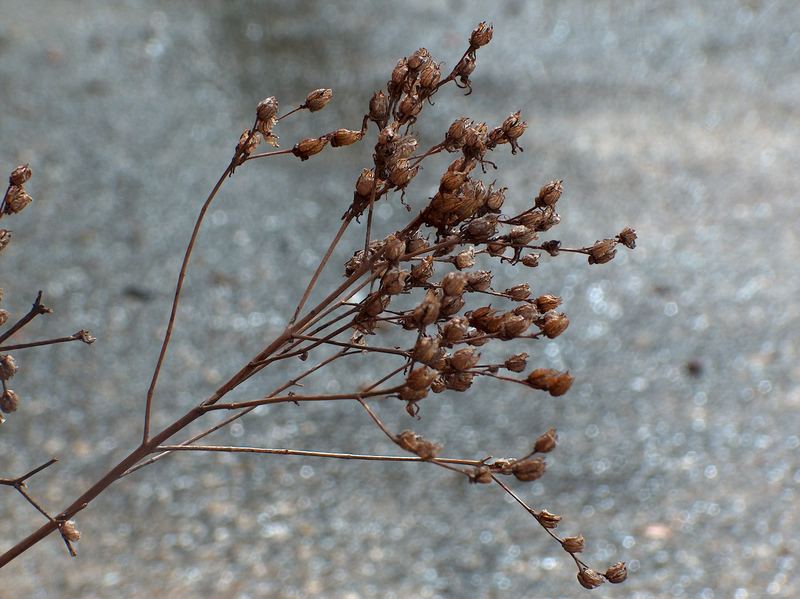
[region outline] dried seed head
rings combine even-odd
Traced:
[[[92,344],[96,341],[96,337],[92,335],[91,331],[86,329],[82,329],[75,333],[75,337],[80,340],[84,343],[88,345]]]
[[[493,481],[491,470],[488,466],[482,465],[474,468],[469,474],[469,478],[470,482],[475,483],[485,484],[489,484]]]
[[[521,112],[519,111],[510,115],[503,121],[501,128],[508,140],[516,140],[523,134],[527,127],[527,122],[521,121],[520,116]]]
[[[466,273],[458,272],[450,272],[442,280],[441,287],[446,296],[459,296],[463,293],[468,281],[468,276]]]
[[[382,291],[371,293],[366,299],[361,310],[361,314],[369,318],[373,318],[381,314],[388,305],[390,300],[388,296],[383,294]]]
[[[637,236],[635,230],[629,227],[625,227],[619,234],[617,237],[618,241],[630,249],[634,249],[636,246],[636,242]]]
[[[488,254],[495,257],[504,255],[509,246],[505,242],[501,241],[494,241],[487,243],[486,248]]]
[[[331,146],[336,147],[352,145],[362,139],[363,136],[361,132],[342,128],[333,132],[330,136],[330,140]]]
[[[431,289],[426,294],[422,301],[413,311],[413,320],[420,328],[434,323],[438,319],[441,301],[435,291]]]
[[[245,129],[241,135],[237,144],[236,153],[241,155],[239,162],[242,162],[257,148],[261,141],[261,135],[257,132],[251,133],[251,129]]]
[[[545,368],[537,368],[530,372],[527,378],[527,383],[533,388],[541,390],[548,390],[553,380],[561,373],[555,369]]]
[[[391,77],[391,82],[396,86],[401,86],[405,79],[408,72],[408,67],[407,62],[405,58],[401,58],[397,63],[392,72]]]
[[[406,243],[398,238],[393,234],[389,234],[384,241],[384,257],[391,262],[396,262],[404,255],[406,247]]]
[[[408,386],[403,386],[398,393],[401,400],[408,402],[408,404],[406,408],[410,415],[416,415],[417,408],[411,404],[425,398],[428,394],[428,388],[418,389],[414,389]]]
[[[438,376],[432,383],[430,389],[434,393],[441,393],[446,390],[446,386],[444,378],[442,376]]]
[[[405,94],[398,107],[400,114],[407,119],[418,115],[422,109],[422,101],[416,93]]]
[[[470,37],[470,44],[471,48],[478,48],[486,45],[491,41],[493,34],[493,27],[485,22],[481,22],[473,31]]]
[[[531,293],[530,286],[526,283],[522,283],[505,290],[505,293],[510,296],[511,299],[515,301],[521,301],[525,300],[529,297]]]
[[[0,252],[10,243],[12,236],[11,231],[4,229],[0,229]]]
[[[448,389],[460,392],[466,391],[471,385],[474,377],[474,373],[464,372],[455,372],[453,373],[448,373],[445,377],[445,384]]]
[[[519,480],[525,482],[535,481],[545,474],[546,466],[545,460],[539,457],[534,457],[515,462],[512,467],[512,474]]]
[[[585,547],[585,538],[581,535],[576,536],[571,536],[565,537],[562,543],[562,547],[569,553],[579,553],[583,551]]]
[[[28,164],[24,164],[16,167],[12,172],[9,179],[9,184],[13,186],[20,186],[27,182],[32,177],[32,172]]]
[[[428,92],[435,90],[441,78],[440,66],[431,61],[424,67],[420,73],[419,80],[419,86]]]
[[[19,398],[16,392],[10,389],[6,389],[0,397],[0,409],[5,413],[10,413],[17,410],[19,403]]]
[[[317,89],[309,93],[305,101],[304,105],[311,113],[322,109],[331,99],[333,95],[332,89]]]
[[[461,148],[464,144],[465,133],[470,122],[470,119],[466,117],[460,117],[451,124],[446,134],[444,143],[446,148],[451,151]]]
[[[59,523],[61,524],[59,526],[61,534],[64,538],[71,542],[76,542],[80,540],[81,534],[77,528],[74,521],[70,520]]]
[[[374,93],[369,103],[369,118],[378,124],[383,123],[388,119],[389,107],[388,100],[382,89]]]
[[[557,441],[557,432],[555,428],[550,428],[549,430],[538,437],[533,448],[534,452],[539,453],[547,453],[551,451],[556,447]]]
[[[538,195],[535,200],[535,207],[551,207],[555,205],[561,196],[563,191],[562,180],[553,180],[541,188]]]
[[[433,256],[427,256],[421,259],[420,263],[415,266],[411,271],[411,276],[415,283],[424,283],[433,275]]]
[[[469,246],[467,249],[463,250],[456,255],[454,259],[454,264],[457,269],[461,270],[474,267],[475,261],[475,253],[474,246]]]
[[[447,321],[442,328],[442,333],[445,339],[449,343],[455,343],[462,340],[467,333],[469,326],[469,322],[464,316],[456,316]]]
[[[491,185],[487,193],[486,204],[486,208],[492,211],[499,211],[503,205],[505,200],[505,193],[507,188],[503,187],[495,190]]]
[[[552,295],[546,294],[538,297],[535,301],[536,306],[540,312],[545,313],[555,309],[560,305],[562,301],[560,297]]]
[[[489,214],[473,220],[468,223],[464,230],[471,240],[478,242],[486,241],[494,235],[496,231],[497,223],[498,218],[496,214]]]
[[[411,167],[409,161],[406,159],[400,159],[395,162],[389,172],[388,180],[393,186],[400,188],[407,186],[417,173],[419,170],[419,166]]]
[[[418,237],[413,237],[407,241],[406,248],[406,253],[415,253],[428,248],[429,246],[428,242],[424,238]]]
[[[435,360],[440,355],[438,338],[424,336],[420,336],[417,340],[414,348],[412,351],[412,357],[416,360],[424,364],[429,364]]]
[[[611,583],[618,584],[626,580],[627,576],[627,570],[625,562],[617,562],[608,568],[605,574],[605,578]]]
[[[469,87],[470,85],[469,76],[474,72],[476,65],[476,61],[471,55],[467,55],[459,62],[456,68],[456,74],[459,78],[461,84]]]
[[[555,529],[562,518],[560,515],[553,514],[548,511],[544,509],[537,514],[537,519],[543,527],[550,529]]]
[[[492,277],[491,271],[485,270],[481,270],[477,271],[468,272],[468,291],[485,291],[489,289],[491,285]]]
[[[527,227],[523,225],[516,225],[509,230],[508,239],[515,247],[524,246],[537,237],[535,229]]]
[[[13,377],[16,373],[18,369],[18,365],[12,355],[0,355],[0,379],[6,381]]]
[[[411,370],[406,381],[406,385],[410,388],[416,390],[422,390],[428,388],[438,375],[438,371],[422,366]]]
[[[521,261],[523,265],[527,267],[534,268],[538,266],[539,262],[539,254],[532,253],[526,255],[522,257]]]
[[[0,326],[3,326],[7,321],[9,317],[9,312],[4,309],[0,309]]]
[[[405,430],[396,436],[395,440],[399,446],[408,451],[415,454],[423,460],[429,460],[434,458],[440,453],[442,446],[436,443],[427,440],[410,430]]]
[[[307,160],[311,156],[316,154],[323,150],[328,140],[326,136],[316,138],[307,138],[300,141],[292,148],[292,153],[303,161]]]
[[[468,178],[468,173],[457,171],[447,171],[441,176],[439,190],[443,194],[454,192],[462,186]]]
[[[382,294],[395,295],[402,293],[405,288],[406,281],[409,275],[408,271],[392,269],[387,271],[382,277],[380,289]]]
[[[525,370],[527,363],[528,354],[523,352],[518,354],[513,355],[506,359],[504,363],[504,367],[508,370],[512,372],[521,372]]]
[[[257,106],[257,117],[259,121],[266,122],[271,121],[276,116],[279,106],[277,99],[273,95],[261,101]]]
[[[526,317],[532,321],[536,320],[540,315],[538,310],[534,304],[528,303],[527,302],[518,305],[511,311],[515,314]]]
[[[603,264],[612,260],[617,252],[615,248],[617,241],[614,239],[606,239],[597,241],[594,245],[589,248],[589,255],[588,260],[589,264]]]
[[[548,252],[549,255],[553,256],[557,256],[560,251],[561,242],[558,240],[549,240],[541,244],[542,249]]]
[[[593,589],[599,587],[604,581],[603,577],[598,573],[593,570],[588,568],[584,568],[579,571],[577,575],[577,579],[582,586],[587,589]]]
[[[566,314],[550,311],[545,314],[542,324],[539,325],[543,333],[549,338],[555,338],[562,334],[567,328],[569,324],[569,320]]]
[[[500,322],[499,334],[502,339],[513,339],[521,335],[529,328],[532,323],[530,319],[524,317],[513,313],[514,312],[507,312],[501,317]]]
[[[440,318],[451,316],[461,311],[465,304],[463,297],[464,296],[459,295],[455,296],[445,296],[442,300],[440,311]]]
[[[550,395],[555,397],[563,395],[567,392],[575,379],[568,372],[564,372],[556,376],[549,386],[548,391]]]
[[[362,171],[356,183],[356,192],[359,196],[368,198],[371,194],[374,183],[375,185],[374,170],[365,168]]]
[[[409,57],[408,56],[407,62],[408,70],[415,71],[420,69],[427,65],[431,58],[429,51],[425,48],[420,48]]]
[[[480,356],[473,348],[469,347],[458,350],[451,355],[449,363],[451,368],[457,371],[466,371],[474,367],[478,363]]]
[[[8,214],[19,213],[32,202],[31,196],[26,192],[22,186],[13,185],[9,187],[6,197],[4,212]]]

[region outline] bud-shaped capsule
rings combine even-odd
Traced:
[[[360,131],[355,131],[343,128],[341,128],[330,134],[330,142],[333,147],[347,146],[358,142],[363,136]]]
[[[473,267],[475,263],[475,253],[474,246],[471,246],[466,249],[461,251],[454,257],[453,262],[457,269],[461,270]]]
[[[543,527],[550,529],[555,529],[562,518],[560,515],[552,514],[548,510],[544,509],[536,514],[536,518]]]
[[[563,189],[562,180],[553,180],[541,188],[535,200],[535,207],[550,207],[554,206],[562,195]]]
[[[80,540],[81,535],[76,526],[74,521],[70,520],[59,523],[59,528],[62,535],[65,539],[71,542],[76,542]]]
[[[478,48],[487,44],[491,41],[493,34],[493,27],[485,22],[481,22],[473,31],[470,37],[470,44],[471,48]]]
[[[515,462],[512,467],[512,474],[519,480],[525,482],[534,481],[542,477],[546,469],[546,464],[543,458],[537,457],[534,457]]]
[[[266,122],[271,121],[276,116],[279,106],[277,99],[273,95],[261,101],[257,106],[257,117],[259,121]]]
[[[580,584],[585,588],[590,590],[599,587],[604,581],[603,577],[598,573],[591,569],[587,568],[583,568],[578,572],[577,577]]]
[[[292,148],[292,153],[303,161],[307,160],[311,156],[316,154],[323,150],[327,142],[327,138],[323,136],[318,138],[307,138],[300,141]]]
[[[311,112],[314,112],[322,109],[331,100],[333,93],[331,89],[324,88],[320,89],[317,89],[309,93],[303,106]]]
[[[562,543],[562,547],[569,553],[579,553],[583,551],[585,547],[585,541],[582,535],[572,536],[565,537]]]
[[[27,182],[32,177],[32,172],[28,164],[24,164],[16,167],[12,172],[9,179],[9,184],[13,186],[20,186]]]
[[[529,284],[523,283],[514,286],[505,290],[505,292],[512,300],[517,301],[521,301],[525,300],[529,297],[531,292]]]
[[[449,364],[451,368],[457,371],[466,371],[474,367],[478,363],[480,356],[472,347],[459,349],[450,356]]]
[[[19,213],[32,202],[31,196],[26,192],[22,186],[13,185],[8,188],[4,209],[4,212],[8,214]]]
[[[10,389],[6,389],[0,397],[0,410],[5,413],[10,413],[17,410],[19,403],[19,398],[16,392]]]
[[[620,233],[617,237],[618,241],[630,249],[634,249],[636,246],[636,242],[637,236],[635,230],[629,227],[625,227]]]
[[[19,369],[15,359],[10,355],[0,355],[0,379],[6,381],[13,377]]]
[[[504,367],[508,370],[512,372],[523,372],[527,366],[527,362],[528,354],[523,352],[518,354],[513,355],[506,359],[504,363]]]
[[[389,110],[388,99],[381,89],[375,92],[370,101],[369,106],[369,118],[377,123],[384,123],[388,118],[388,112]]]
[[[534,452],[539,453],[547,453],[553,450],[557,443],[557,432],[555,428],[550,428],[550,429],[538,437],[533,448]]]
[[[543,333],[549,338],[555,338],[562,334],[567,328],[569,324],[569,320],[566,314],[562,313],[557,313],[553,311],[549,311],[545,315],[541,323],[537,323]]]
[[[468,275],[461,272],[450,272],[442,279],[441,286],[446,296],[458,296],[462,294],[468,281]]]
[[[611,583],[617,584],[623,582],[627,577],[627,569],[624,562],[617,562],[608,568],[605,574],[605,578]]]
[[[616,254],[616,249],[615,249],[617,241],[614,239],[605,239],[597,241],[594,245],[589,248],[589,255],[588,260],[589,264],[603,264],[612,260]]]

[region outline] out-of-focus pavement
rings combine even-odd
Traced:
[[[588,563],[630,562],[628,582],[595,590],[595,597],[736,599],[797,596],[800,549],[800,371],[798,364],[800,185],[800,9],[795,2],[407,2],[377,4],[340,2],[77,2],[33,0],[0,3],[0,166],[32,163],[34,205],[12,222],[15,238],[0,261],[6,308],[23,313],[40,287],[56,313],[31,326],[27,338],[90,327],[99,339],[92,348],[61,346],[18,355],[22,368],[14,384],[26,403],[0,430],[3,476],[22,472],[56,454],[62,461],[30,486],[56,512],[138,442],[143,399],[166,319],[177,269],[196,212],[262,97],[275,93],[287,107],[315,87],[332,86],[336,97],[324,111],[280,125],[282,143],[342,126],[357,127],[371,93],[384,84],[396,60],[423,45],[452,66],[478,20],[493,20],[496,39],[480,53],[471,97],[443,91],[418,126],[423,146],[436,142],[451,119],[464,114],[493,124],[519,108],[530,123],[519,157],[502,157],[499,176],[518,210],[552,177],[566,181],[557,238],[571,243],[592,242],[631,224],[640,234],[639,246],[607,265],[588,267],[583,259],[563,255],[530,272],[534,291],[562,294],[572,323],[564,337],[526,348],[538,365],[569,368],[577,379],[570,394],[558,399],[478,383],[469,395],[428,399],[416,429],[444,443],[451,455],[518,454],[549,425],[559,428],[561,442],[543,479],[520,490],[533,504],[564,515],[563,531],[586,535]],[[582,597],[569,558],[525,514],[495,491],[425,467],[187,454],[169,458],[114,486],[78,517],[80,557],[72,561],[54,536],[0,571],[0,595],[38,597],[467,597]],[[249,166],[236,174],[212,210],[190,272],[174,344],[157,395],[159,423],[188,409],[278,332],[349,201],[352,185],[371,150],[330,150],[302,165],[294,158]],[[216,440],[236,444],[355,451],[392,452],[353,404],[267,409]],[[40,524],[39,515],[7,489],[0,500],[0,544],[7,547]],[[324,388],[342,390],[375,374],[373,361],[338,369]],[[394,201],[376,214],[382,232],[401,224],[405,211]],[[419,207],[437,173],[430,166],[407,196]],[[413,425],[397,404],[380,410],[397,429]],[[276,374],[257,381],[256,391],[281,381]],[[322,285],[341,280],[333,268]]]

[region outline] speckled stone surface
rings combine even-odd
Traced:
[[[336,97],[324,111],[280,125],[282,143],[342,126],[357,127],[371,92],[383,85],[396,60],[422,45],[452,66],[475,22],[493,20],[496,39],[480,52],[472,96],[444,91],[417,127],[423,147],[435,142],[452,119],[463,114],[493,123],[520,108],[530,125],[517,158],[501,151],[499,178],[509,188],[508,203],[519,210],[552,177],[566,181],[557,238],[570,243],[592,242],[631,224],[640,233],[639,247],[598,268],[565,254],[530,272],[534,291],[561,294],[573,324],[561,338],[525,347],[538,365],[570,369],[577,379],[569,395],[556,399],[481,382],[469,395],[428,399],[415,425],[393,401],[378,408],[396,429],[410,426],[444,443],[450,455],[519,454],[549,425],[559,428],[561,442],[543,479],[518,489],[532,504],[564,515],[563,532],[585,534],[590,564],[629,561],[631,576],[624,586],[603,585],[594,597],[738,599],[797,596],[800,547],[800,371],[798,364],[800,185],[800,10],[794,2],[429,2],[218,2],[0,1],[0,166],[32,163],[34,206],[13,221],[15,239],[0,261],[5,308],[24,313],[39,287],[56,313],[27,328],[24,340],[90,327],[99,339],[91,348],[66,345],[18,355],[22,369],[14,383],[25,404],[0,430],[3,475],[18,474],[54,455],[62,461],[30,486],[53,512],[62,508],[139,441],[143,400],[166,319],[177,269],[196,212],[262,97],[275,93],[287,107],[316,87],[333,87]],[[0,571],[2,597],[534,598],[583,596],[569,558],[524,513],[492,487],[476,486],[431,467],[245,456],[176,455],[115,485],[78,517],[80,557],[72,561],[54,536]],[[192,265],[175,338],[157,396],[159,424],[189,408],[279,332],[350,199],[352,183],[371,152],[366,144],[300,162],[290,157],[238,171],[211,212]],[[352,404],[265,409],[214,438],[219,443],[386,453],[394,451]],[[7,547],[40,524],[40,516],[7,489],[0,500],[0,545]],[[385,363],[355,360],[332,371],[316,388],[334,391],[374,379]],[[417,208],[429,193],[443,160],[422,173],[407,197]],[[380,231],[401,225],[406,211],[394,200],[376,212]],[[237,395],[243,399],[279,383],[286,371],[264,375]],[[323,288],[341,280],[333,268],[323,277]]]

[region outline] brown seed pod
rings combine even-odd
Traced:
[[[76,542],[80,540],[81,534],[76,527],[75,522],[70,520],[59,523],[59,528],[61,533],[64,538],[71,542]]]
[[[442,328],[442,333],[445,340],[449,343],[455,343],[462,340],[466,336],[469,326],[469,322],[464,316],[456,316],[447,321]]]
[[[422,301],[413,311],[413,320],[420,328],[434,323],[438,319],[441,301],[435,290],[430,289],[426,294]]]
[[[619,234],[617,237],[618,241],[630,249],[634,249],[636,246],[636,242],[637,236],[635,230],[629,227],[625,227]]]
[[[546,466],[545,459],[538,457],[534,457],[515,462],[512,467],[512,474],[519,480],[525,482],[535,481],[545,474]]]
[[[474,373],[464,372],[456,372],[445,375],[445,384],[448,389],[460,392],[466,391],[471,385],[474,377]]]
[[[529,385],[535,389],[544,390],[548,390],[551,385],[560,372],[554,369],[546,368],[538,368],[530,372],[526,380]]]
[[[533,451],[537,453],[547,453],[551,451],[556,447],[557,441],[557,432],[555,428],[550,428],[550,429],[538,437],[534,445]]]
[[[11,240],[12,236],[12,232],[8,230],[4,229],[0,229],[0,251],[7,247]]]
[[[473,468],[473,469],[469,474],[469,478],[470,482],[474,483],[485,484],[489,484],[493,481],[491,469],[487,465],[482,465]]]
[[[463,147],[466,130],[470,123],[470,119],[466,117],[460,117],[451,124],[445,136],[444,144],[446,149],[451,152]]]
[[[356,193],[360,196],[368,198],[370,197],[373,186],[375,184],[374,171],[371,169],[362,169],[362,171],[356,183]]]
[[[397,435],[395,438],[396,443],[405,450],[415,454],[423,460],[430,460],[436,457],[442,449],[441,445],[427,440],[410,430],[405,430]]]
[[[384,295],[381,290],[377,292],[374,292],[367,297],[361,310],[361,314],[369,318],[374,318],[381,314],[383,311],[389,304],[390,299],[388,295]]]
[[[531,326],[532,321],[529,319],[511,312],[506,312],[500,319],[500,325],[498,330],[499,336],[503,339],[513,339],[523,334]]]
[[[555,529],[562,518],[560,515],[553,514],[545,509],[543,509],[536,515],[537,519],[543,527],[550,529]]]
[[[6,389],[0,397],[0,410],[5,413],[11,413],[17,410],[19,403],[19,397],[16,392],[10,389]]]
[[[577,577],[580,584],[585,588],[590,590],[598,587],[604,582],[604,578],[600,574],[589,568],[583,568],[578,572]]]
[[[11,173],[9,180],[9,184],[12,186],[21,186],[31,178],[32,172],[28,164],[16,166]]]
[[[553,311],[549,311],[545,315],[541,324],[537,323],[543,333],[549,338],[555,338],[562,334],[567,329],[569,324],[569,320],[566,314],[562,313],[557,313]]]
[[[435,90],[441,78],[441,73],[439,65],[431,61],[421,70],[418,81],[421,88],[429,93]]]
[[[616,584],[624,582],[627,577],[627,570],[625,562],[617,562],[608,568],[605,574],[605,578],[611,583]]]
[[[540,312],[545,313],[555,309],[560,305],[562,301],[560,297],[554,295],[546,294],[538,297],[535,301],[536,306]]]
[[[414,359],[424,364],[429,364],[435,360],[440,354],[439,339],[435,337],[420,336],[417,340],[411,354]]]
[[[392,72],[390,82],[400,89],[408,73],[408,67],[406,58],[401,58],[397,63]]]
[[[486,241],[495,234],[497,225],[497,215],[491,213],[482,217],[474,219],[468,223],[464,229],[465,234],[473,241],[478,242]]]
[[[504,367],[508,370],[512,372],[523,372],[527,365],[528,354],[523,352],[518,354],[513,355],[506,359],[504,363]]]
[[[523,265],[527,267],[534,268],[538,266],[539,262],[539,255],[535,253],[531,253],[526,255],[522,257],[521,261]]]
[[[465,304],[463,296],[446,296],[442,298],[440,310],[440,318],[449,317],[461,311]]]
[[[449,364],[451,368],[457,371],[466,371],[471,369],[478,363],[480,356],[472,347],[457,350],[451,355],[449,360]]]
[[[473,267],[475,263],[475,251],[474,246],[470,246],[466,249],[461,251],[454,257],[453,262],[457,269],[462,270]]]
[[[0,355],[0,379],[6,381],[13,377],[18,370],[18,366],[13,356],[5,354],[7,355]]]
[[[4,309],[0,309],[0,326],[3,326],[7,321],[9,317],[9,312]]]
[[[406,381],[406,385],[412,389],[417,390],[427,389],[438,375],[438,371],[422,366],[411,370]]]
[[[505,290],[505,292],[512,300],[517,301],[521,301],[525,300],[530,296],[531,292],[529,284],[523,283],[514,286]]]
[[[478,48],[486,45],[491,41],[493,34],[493,27],[485,22],[481,22],[473,31],[470,37],[470,44],[471,48]]]
[[[535,207],[551,207],[555,205],[561,196],[563,191],[562,180],[553,180],[541,188],[538,195],[535,200]]]
[[[316,154],[322,151],[327,143],[327,137],[323,136],[318,138],[307,138],[302,140],[295,145],[292,150],[292,153],[303,161],[307,160],[311,156]]]
[[[380,90],[374,93],[369,103],[369,118],[375,122],[381,124],[387,120],[389,115],[389,106],[387,96]]]
[[[583,551],[585,547],[585,541],[582,535],[572,536],[565,537],[562,543],[562,548],[569,553],[579,553]]]
[[[279,108],[279,104],[275,96],[271,96],[261,101],[257,106],[257,117],[259,121],[269,121],[275,117]]]
[[[333,93],[331,89],[321,88],[323,89],[317,89],[309,93],[305,101],[304,106],[306,108],[311,112],[315,112],[321,110],[330,101],[333,96]]]
[[[567,392],[575,379],[567,372],[562,372],[550,383],[548,390],[549,394],[555,397],[563,395]]]
[[[603,264],[609,262],[615,257],[616,253],[615,247],[618,242],[614,239],[605,239],[597,241],[594,245],[589,248],[589,255],[588,260],[589,264]]]
[[[492,277],[491,271],[483,270],[468,272],[468,278],[467,291],[485,291],[489,289],[491,285]]]
[[[427,241],[421,237],[415,236],[408,240],[406,244],[406,252],[410,254],[414,254],[426,249],[430,246]]]
[[[541,316],[535,304],[532,304],[527,302],[517,305],[512,311],[513,313],[524,317],[533,321]]]
[[[406,62],[409,70],[412,71],[416,71],[427,65],[431,58],[429,51],[424,47],[419,49],[410,56],[408,58]]]
[[[441,286],[442,289],[447,296],[458,296],[463,293],[468,281],[468,275],[461,272],[450,272],[442,279]]]
[[[416,284],[417,284],[426,282],[433,274],[433,256],[426,256],[420,260],[419,264],[414,266],[411,271],[411,277]]]
[[[389,234],[384,240],[383,245],[384,251],[383,255],[389,262],[396,262],[404,255],[406,248],[406,243],[400,239],[399,239],[393,234]]]
[[[363,135],[360,131],[356,131],[342,128],[333,132],[330,136],[330,142],[332,147],[338,147],[351,145],[362,139]]]
[[[405,288],[406,280],[409,275],[408,271],[402,270],[391,269],[384,274],[381,280],[381,285],[380,287],[381,293],[389,295],[396,295],[402,293]]]
[[[26,192],[22,186],[13,185],[8,188],[4,210],[4,212],[8,214],[19,213],[32,202],[31,196]]]

